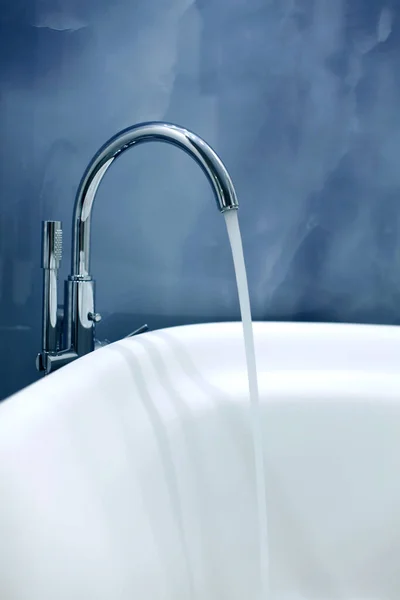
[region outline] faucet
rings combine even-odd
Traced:
[[[191,131],[173,124],[162,122],[146,122],[134,125],[116,134],[98,151],[89,164],[78,187],[75,203],[72,228],[72,257],[71,274],[65,283],[64,298],[64,307],[58,307],[57,279],[62,253],[62,225],[60,221],[44,221],[42,225],[42,267],[44,271],[43,281],[42,350],[37,356],[36,363],[37,369],[46,375],[95,349],[95,324],[101,320],[101,316],[95,309],[95,283],[90,274],[90,233],[92,209],[97,190],[107,170],[118,156],[131,147],[145,142],[156,141],[164,142],[175,146],[186,152],[203,170],[213,190],[220,213],[238,208],[238,202],[232,181],[226,168],[216,152],[201,138]]]

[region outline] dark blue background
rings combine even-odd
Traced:
[[[157,119],[173,121],[195,130],[212,144],[228,165],[237,188],[254,315],[256,319],[316,320],[397,323],[400,316],[400,242],[399,238],[400,146],[400,10],[398,1],[370,0],[185,0],[133,2],[129,0],[2,0],[0,14],[0,121],[1,133],[0,194],[0,398],[10,394],[36,379],[34,360],[40,345],[41,282],[40,257],[40,220],[63,219],[66,245],[61,278],[68,274],[72,209],[75,191],[86,164],[100,145],[118,130],[139,121]],[[223,219],[216,213],[210,188],[194,164],[174,148],[151,144],[123,155],[104,180],[94,209],[92,271],[98,282],[97,309],[106,316],[98,328],[98,338],[117,339],[147,321],[151,328],[191,322],[237,319],[239,314],[230,255]]]

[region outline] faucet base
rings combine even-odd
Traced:
[[[69,363],[78,358],[78,356],[75,352],[68,350],[62,352],[56,353],[43,352],[38,354],[36,360],[36,366],[37,370],[44,373],[45,376],[64,366]]]

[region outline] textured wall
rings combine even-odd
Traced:
[[[188,126],[207,139],[223,157],[237,186],[255,318],[398,322],[400,313],[399,164],[400,135],[399,4],[397,0],[142,0],[2,0],[0,11],[0,122],[2,135],[0,170],[0,398],[35,380],[34,357],[40,346],[40,221],[46,219],[63,219],[66,243],[62,277],[69,269],[71,218],[75,190],[86,164],[98,147],[116,131],[140,120],[164,119]],[[92,270],[98,282],[97,308],[105,315],[97,336],[114,340],[147,321],[152,328],[178,323],[238,318],[238,307],[226,234],[204,177],[190,160],[174,148],[151,144],[123,155],[102,183],[94,212]]]

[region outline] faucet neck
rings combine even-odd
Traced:
[[[149,122],[138,124],[121,131],[109,140],[95,155],[86,170],[78,188],[75,204],[73,223],[73,249],[72,253],[71,280],[90,280],[90,233],[92,209],[97,190],[106,172],[116,158],[132,146],[151,141],[157,141],[167,143],[178,147],[191,156],[204,172],[213,190],[218,208],[221,212],[239,207],[234,187],[228,172],[218,155],[204,140],[189,130],[165,122]]]

